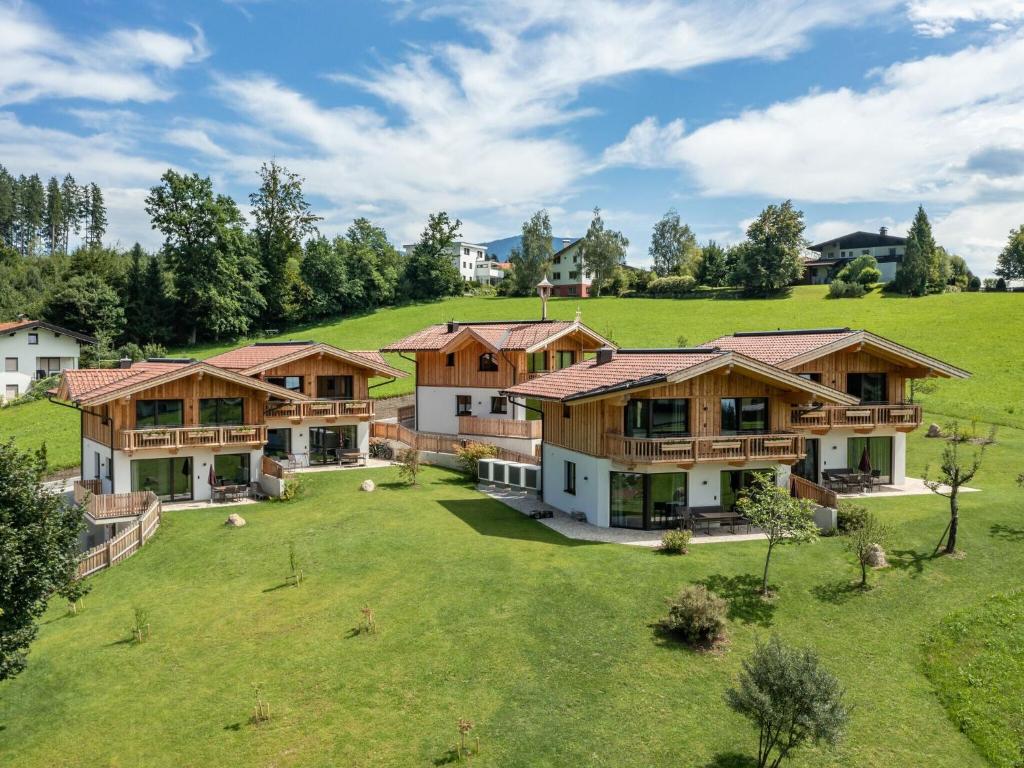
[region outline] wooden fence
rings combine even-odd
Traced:
[[[285,467],[269,456],[263,454],[261,461],[261,470],[262,474],[269,475],[278,479],[284,479]]]
[[[109,540],[90,549],[82,555],[79,562],[77,576],[83,578],[102,569],[110,567],[138,551],[155,533],[161,522],[162,506],[158,498],[151,492],[144,492],[150,497],[147,505],[134,523]],[[116,494],[115,496],[127,496],[130,494]]]
[[[472,416],[459,416],[459,433],[465,435],[541,439],[542,422],[538,419],[534,420],[504,419],[487,418]]]
[[[373,437],[396,441],[421,451],[449,454],[455,454],[457,447],[473,442],[488,444],[485,440],[478,441],[462,440],[453,435],[419,432],[397,423],[376,421],[371,424]],[[496,458],[507,461],[534,464],[540,463],[537,457],[504,448],[500,446],[494,446],[497,452]]]
[[[838,508],[838,497],[835,492],[818,484],[791,473],[790,478],[791,493],[795,497],[801,499],[807,499],[820,506]]]

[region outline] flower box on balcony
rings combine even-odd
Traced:
[[[789,448],[792,444],[789,439],[780,438],[776,439],[766,440],[763,443],[764,447],[769,448]]]
[[[711,446],[712,450],[737,450],[742,448],[742,441],[728,441],[726,442],[714,442]]]
[[[256,434],[256,430],[253,428],[235,428],[230,431],[231,436],[235,437],[239,437],[252,436]]]

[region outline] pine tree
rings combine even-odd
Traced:
[[[43,232],[43,225],[46,203],[45,190],[38,174],[34,174],[24,181],[21,191],[21,224],[22,254],[31,256],[36,253],[39,239]]]
[[[71,232],[79,233],[81,220],[80,215],[82,210],[80,190],[72,174],[67,174],[61,184],[61,193],[63,206],[62,235],[62,247],[65,254],[69,253]]]
[[[106,231],[107,221],[106,209],[101,189],[96,183],[90,183],[84,193],[89,202],[86,222],[87,244],[94,247],[102,245],[102,239]]]
[[[895,280],[895,287],[901,293],[913,296],[921,296],[927,293],[931,287],[929,282],[936,279],[934,274],[937,260],[936,247],[929,220],[922,206],[920,205],[908,232],[904,256]]]
[[[16,184],[15,180],[4,167],[0,164],[0,245],[5,245],[12,248],[16,247],[16,217],[17,213]]]
[[[129,340],[136,343],[143,343],[150,340],[143,325],[146,312],[145,301],[146,256],[140,244],[136,242],[129,253],[130,262],[124,278],[121,294],[124,306],[126,325],[126,335]]]
[[[45,239],[48,251],[52,255],[58,252],[61,246],[63,220],[64,216],[60,185],[56,177],[51,177],[47,185],[46,206],[44,218],[44,225]]]
[[[139,333],[142,338],[150,342],[161,343],[171,339],[171,311],[167,285],[160,257],[151,254],[146,260],[143,288],[143,311],[140,317],[141,329]]]

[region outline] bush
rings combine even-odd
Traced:
[[[463,446],[456,447],[456,453],[460,467],[467,476],[475,479],[477,475],[478,462],[482,459],[495,457],[497,454],[497,447],[493,445],[471,442]]]
[[[648,286],[648,291],[649,295],[657,297],[680,298],[692,292],[696,285],[696,279],[689,275],[683,275],[681,276],[672,276],[657,278],[651,281]]]
[[[996,291],[997,279],[989,277],[984,279],[982,284],[985,291]]]
[[[667,553],[674,554],[688,554],[688,546],[692,538],[692,532],[685,529],[666,530],[662,536],[661,545],[661,550]]]
[[[830,283],[829,294],[830,298],[858,298],[862,297],[868,292],[866,287],[862,284],[858,282],[846,282],[837,278]]]
[[[1007,282],[1004,277],[999,277],[996,282],[994,290],[1000,292],[1007,292]]]
[[[676,597],[669,601],[669,613],[659,624],[667,632],[691,644],[711,644],[724,637],[728,602],[701,584],[684,587]]]
[[[856,277],[856,282],[866,287],[873,285],[881,281],[881,274],[880,269],[868,267],[862,270]]]
[[[624,289],[619,292],[618,295],[619,298],[636,298],[638,295],[636,291],[632,289]]]
[[[979,277],[975,275],[971,275],[968,281],[967,288],[968,292],[978,292],[981,287],[981,281]]]
[[[868,516],[868,512],[865,508],[858,506],[849,504],[841,503],[837,511],[837,525],[838,531],[842,534],[847,534],[863,526],[867,520]]]

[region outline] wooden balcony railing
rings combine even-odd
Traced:
[[[791,409],[789,425],[790,429],[802,429],[823,433],[834,427],[851,427],[858,431],[870,431],[878,427],[894,427],[900,431],[911,431],[921,425],[923,419],[921,406],[914,404],[886,404],[884,405],[827,406],[816,407],[795,406]]]
[[[776,461],[782,463],[792,463],[806,455],[804,436],[787,433],[775,434],[743,435],[725,435],[704,437],[650,438],[634,438],[616,434],[606,434],[605,439],[605,454],[616,461],[628,464],[660,463],[689,464],[697,462],[725,462],[740,464],[752,461]]]
[[[333,419],[341,417],[372,417],[374,413],[374,404],[372,400],[314,400],[307,401],[273,404],[269,405],[266,410],[266,416],[270,418],[288,418],[294,421],[300,421],[305,418],[320,418]]]
[[[174,450],[186,447],[203,447],[248,446],[261,445],[267,442],[267,425],[249,425],[215,426],[195,425],[191,426],[129,430],[123,430],[120,434],[120,446],[122,450],[131,451],[151,449]]]
[[[459,416],[459,435],[475,435],[493,437],[506,437],[536,439],[541,439],[542,422],[538,420],[526,420],[487,418],[471,416]]]
[[[791,474],[790,478],[792,495],[797,498],[810,500],[817,505],[834,508],[838,508],[838,496],[834,491],[797,475]]]

